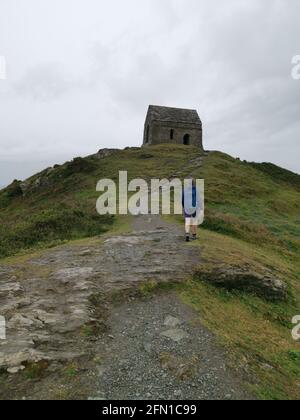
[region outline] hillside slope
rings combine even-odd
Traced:
[[[118,171],[128,170],[129,178],[168,178],[180,173],[181,177],[192,174],[196,177],[205,179],[206,217],[198,241],[191,246],[200,247],[202,259],[197,268],[193,281],[176,287],[179,297],[198,311],[202,322],[213,331],[232,356],[233,364],[244,369],[253,380],[252,389],[258,397],[275,399],[300,398],[299,385],[299,365],[300,355],[299,344],[291,338],[292,318],[298,314],[300,305],[300,239],[300,176],[270,164],[255,164],[241,161],[219,152],[213,152],[201,157],[197,149],[178,146],[158,146],[147,149],[130,149],[122,151],[103,151],[96,155],[82,159],[78,158],[61,166],[54,167],[32,177],[24,183],[16,182],[0,192],[0,251],[1,263],[18,264],[18,257],[4,258],[20,252],[27,253],[32,249],[52,247],[68,240],[92,237],[111,230],[121,222],[119,217],[101,217],[96,213],[95,206],[97,197],[96,186],[98,180],[104,178],[118,180]],[[216,268],[225,272],[235,272],[268,273],[283,280],[288,289],[287,299],[275,302],[268,301],[251,291],[223,288],[217,289],[207,281]],[[182,223],[181,218],[176,217],[177,222]]]
[[[0,257],[11,255],[21,250],[41,245],[52,245],[61,241],[97,235],[108,230],[115,220],[111,217],[101,217],[96,213],[95,206],[97,197],[96,186],[98,179],[109,178],[118,181],[118,170],[128,170],[129,179],[141,177],[147,179],[154,177],[165,178],[173,175],[182,169],[182,175],[189,172],[191,159],[199,155],[198,150],[191,148],[160,146],[149,149],[130,149],[123,151],[101,152],[97,155],[84,158],[77,158],[60,166],[49,168],[24,182],[16,181],[0,192]],[[195,177],[204,177],[206,181],[206,197],[208,210],[205,228],[226,233],[251,241],[260,241],[282,247],[287,250],[299,250],[300,223],[298,218],[299,210],[299,195],[300,176],[272,165],[270,168],[264,164],[250,164],[241,162],[221,153],[214,152],[205,157],[204,168],[193,168]]]

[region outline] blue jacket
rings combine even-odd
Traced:
[[[185,217],[187,218],[196,217],[198,212],[202,207],[202,204],[200,195],[195,185],[191,188],[188,188],[184,189],[182,196],[182,205],[184,209]]]

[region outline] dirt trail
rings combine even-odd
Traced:
[[[157,293],[146,299],[139,299],[115,307],[107,321],[110,333],[97,342],[97,346],[101,360],[98,370],[98,389],[94,399],[240,399],[250,399],[249,394],[244,390],[241,382],[226,365],[226,356],[211,333],[201,325],[198,315],[181,301],[175,292],[171,290]],[[159,217],[135,218],[133,226],[135,233],[147,236],[147,231],[161,230],[159,236],[159,242],[153,244],[148,263],[150,267],[156,267],[171,280],[184,281],[189,275],[194,264],[200,261],[199,250],[184,244],[181,230],[175,225],[165,225]]]
[[[212,335],[199,323],[198,316],[181,302],[173,291],[159,292],[148,298],[138,298],[134,292],[147,282],[156,283],[171,283],[184,281],[190,276],[194,265],[201,260],[197,248],[184,243],[180,227],[164,222],[158,217],[145,216],[134,219],[132,233],[93,241],[87,246],[78,245],[66,246],[46,251],[40,256],[18,264],[0,264],[0,293],[1,314],[8,320],[7,341],[0,341],[0,369],[3,373],[0,377],[0,398],[52,398],[143,399],[237,399],[249,397],[241,386],[241,382],[226,366],[226,355],[217,345]],[[112,294],[125,297],[120,305],[107,304]],[[28,372],[33,376],[28,383]]]
[[[101,350],[101,364],[98,371],[98,388],[92,399],[157,399],[166,400],[179,399],[189,400],[218,399],[223,400],[248,399],[249,395],[243,389],[241,382],[230,370],[226,365],[226,356],[216,343],[212,334],[202,327],[195,313],[182,303],[173,292],[155,295],[147,301],[138,301],[118,307],[109,319],[110,336],[105,336],[96,344]]]

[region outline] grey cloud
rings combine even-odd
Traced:
[[[247,2],[238,0],[163,0],[135,0],[106,2],[95,0],[74,0],[71,14],[68,0],[45,0],[42,8],[38,0],[27,0],[26,7],[30,12],[23,23],[24,5],[20,9],[12,2],[4,0],[6,7],[6,20],[0,13],[0,34],[4,49],[0,54],[7,54],[11,78],[0,86],[0,105],[2,112],[0,123],[0,159],[23,160],[33,172],[38,168],[38,162],[44,160],[54,164],[58,160],[91,153],[101,147],[122,147],[141,144],[145,112],[149,103],[197,108],[203,121],[206,148],[223,150],[244,159],[273,162],[300,172],[298,159],[300,126],[298,112],[300,97],[300,82],[291,79],[291,57],[299,53],[300,28],[299,23],[300,5],[298,0],[252,0]],[[8,166],[0,175],[0,185],[14,178],[14,169]],[[30,66],[21,58],[32,57]],[[28,41],[23,44],[17,41],[23,37]]]
[[[29,69],[18,82],[14,86],[15,90],[18,94],[28,96],[37,101],[47,101],[56,99],[66,94],[75,86],[74,82],[70,80],[70,76],[66,75],[63,69],[63,66],[57,63],[48,62],[41,64]]]

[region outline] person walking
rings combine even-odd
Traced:
[[[197,239],[197,232],[199,221],[200,213],[202,208],[202,204],[201,195],[197,188],[196,181],[195,179],[191,179],[188,184],[190,185],[185,185],[182,197],[182,203],[185,220],[185,238],[186,242]]]

